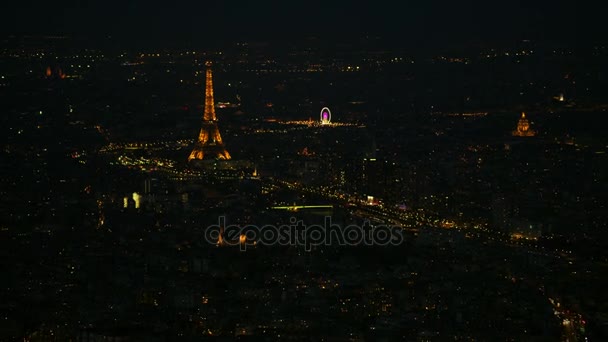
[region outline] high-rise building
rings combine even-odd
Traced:
[[[228,160],[232,158],[225,148],[218,128],[214,102],[211,62],[207,62],[205,93],[205,98],[204,113],[202,125],[198,139],[187,161],[196,160]]]

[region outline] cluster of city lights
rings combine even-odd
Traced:
[[[174,168],[175,162],[171,160],[154,157],[153,158],[137,157],[132,157],[124,155],[120,155],[117,159],[120,165],[130,167],[135,167],[139,168],[144,171],[148,170],[152,170],[160,168],[170,169]]]

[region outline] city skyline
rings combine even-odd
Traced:
[[[608,142],[605,123],[608,107],[608,45],[603,41],[599,7],[556,2],[453,3],[433,1],[423,3],[293,2],[166,4],[157,1],[89,4],[62,0],[53,4],[16,4],[10,13],[0,51],[0,207],[0,309],[0,341],[187,341],[214,339],[370,341],[374,340],[608,341],[608,298],[604,290],[608,260]]]

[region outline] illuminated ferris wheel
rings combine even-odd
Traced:
[[[321,124],[329,124],[331,121],[331,113],[328,107],[323,107],[320,113],[320,118]]]

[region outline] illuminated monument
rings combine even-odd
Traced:
[[[514,136],[525,137],[531,137],[536,135],[536,132],[530,128],[530,126],[529,121],[528,121],[524,112],[523,111],[521,117],[518,122],[517,129],[512,132],[513,137]]]
[[[224,147],[221,136],[218,129],[214,102],[212,76],[211,62],[206,62],[207,69],[206,72],[205,95],[204,113],[202,125],[197,142],[188,158],[188,161],[195,160],[230,160],[231,156]]]
[[[320,118],[321,124],[327,124],[331,123],[331,113],[329,109],[330,108],[325,107],[321,109]]]

